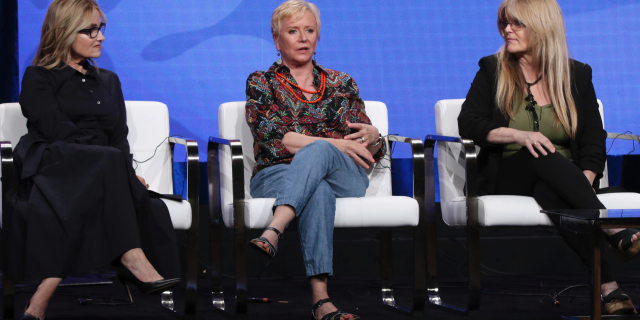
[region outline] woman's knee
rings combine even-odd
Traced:
[[[317,187],[313,192],[306,205],[304,211],[308,211],[313,213],[315,215],[335,215],[335,203],[336,201],[335,194],[330,186],[327,182],[323,180],[319,183]]]

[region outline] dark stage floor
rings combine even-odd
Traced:
[[[586,314],[588,310],[588,287],[580,286],[565,291],[558,296],[559,305],[553,306],[552,296],[573,285],[586,285],[587,277],[533,276],[505,276],[484,278],[481,311],[474,319],[561,319],[565,316]],[[115,302],[123,301],[126,291],[118,282],[109,285],[78,287],[60,287],[50,304],[46,319],[180,319],[178,315],[163,308],[160,304],[160,296],[142,296],[134,289],[134,304],[110,306],[104,305],[79,305],[78,298],[116,298]],[[291,279],[249,280],[249,296],[289,302],[264,304],[253,303],[249,305],[250,319],[309,319],[310,305],[308,284],[304,278]],[[364,319],[411,319],[381,305],[379,279],[359,279],[335,277],[330,280],[330,294],[340,308],[356,313]],[[445,302],[463,305],[466,300],[466,284],[460,279],[441,282],[442,297]],[[213,309],[208,292],[209,284],[204,278],[199,284],[198,319],[227,319]],[[409,306],[411,299],[411,283],[409,278],[395,283],[396,302],[400,306]],[[430,306],[427,319],[468,319],[463,315]],[[17,287],[17,305],[19,310],[35,290],[34,284]],[[637,280],[628,279],[620,282],[635,303],[640,302]],[[183,289],[176,289],[176,304],[179,309]],[[113,276],[107,272],[106,278]],[[226,302],[231,305],[233,299]],[[232,299],[232,294],[226,294]]]

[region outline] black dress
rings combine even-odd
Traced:
[[[52,70],[37,66],[27,67],[23,78],[20,102],[23,115],[27,118],[28,132],[15,147],[14,158],[18,176],[18,187],[9,193],[9,221],[3,229],[11,243],[4,248],[10,253],[9,269],[4,271],[13,279],[40,279],[52,277],[64,277],[119,263],[120,256],[132,248],[141,248],[149,260],[164,278],[180,277],[176,237],[167,208],[161,200],[150,198],[145,188],[137,178],[132,166],[132,157],[127,139],[126,111],[120,81],[115,73],[102,69],[98,70],[87,64],[88,73],[83,74],[68,66]]]

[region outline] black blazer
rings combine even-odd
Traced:
[[[509,119],[502,115],[495,102],[497,80],[496,73],[498,60],[496,54],[482,58],[479,62],[480,70],[478,71],[464,102],[458,120],[459,132],[462,137],[473,139],[474,143],[482,148],[478,156],[479,185],[478,190],[480,195],[493,194],[500,161],[502,157],[502,145],[492,144],[486,140],[489,132],[494,129],[501,127],[508,127]],[[592,170],[597,176],[593,186],[597,189],[598,181],[602,176],[606,159],[606,133],[603,127],[596,96],[592,81],[592,70],[590,66],[571,59],[572,94],[576,105],[578,120],[576,137],[569,142],[574,163],[582,170]]]

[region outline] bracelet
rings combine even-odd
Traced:
[[[371,145],[372,146],[378,146],[381,142],[383,139],[382,135],[379,133],[379,138],[377,142],[376,143]]]

